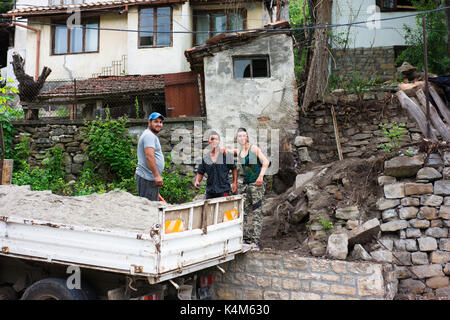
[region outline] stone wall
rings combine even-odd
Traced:
[[[401,145],[420,142],[422,135],[415,121],[409,117],[407,112],[393,99],[391,93],[376,91],[364,93],[361,102],[356,95],[349,95],[340,97],[330,96],[330,104],[325,103],[313,108],[304,116],[300,116],[299,132],[300,136],[312,138],[309,143],[305,143],[305,139],[299,137],[295,143],[299,157],[302,162],[312,161],[322,163],[328,163],[339,160],[330,105],[340,101],[335,107],[336,119],[340,142],[344,159],[353,157],[368,158],[373,155],[379,154],[379,144],[390,141],[382,133],[379,123],[404,122],[408,131],[402,138]]]
[[[253,251],[239,255],[232,261],[222,265],[226,272],[223,274],[215,268],[215,294],[218,299],[257,300],[373,300],[392,299],[396,291],[396,281],[391,265],[378,263],[340,261],[298,256],[288,251],[265,251]]]
[[[16,120],[13,125],[16,130],[16,134],[14,138],[14,143],[18,143],[22,136],[27,136],[30,140],[30,155],[28,162],[32,167],[39,166],[44,158],[47,151],[54,147],[56,147],[63,151],[64,155],[65,170],[67,174],[67,181],[76,179],[88,160],[88,156],[83,153],[87,146],[87,142],[82,135],[82,131],[85,126],[85,122],[81,120],[53,119],[51,120],[38,120],[34,121]],[[170,154],[174,147],[178,145],[178,149],[182,140],[185,145],[191,144],[191,156],[190,163],[183,161],[182,172],[194,172],[195,162],[199,159],[194,157],[194,138],[201,142],[206,129],[205,119],[201,117],[190,117],[188,118],[166,119],[163,129],[159,135],[163,151],[166,155]],[[127,125],[129,133],[135,136],[136,140],[142,132],[147,126],[147,120],[130,120]],[[183,132],[188,133],[189,140],[185,141],[179,137]],[[175,134],[180,131],[180,135]]]
[[[384,176],[379,177],[379,182],[384,192],[384,197],[379,199],[377,206],[381,213],[381,223],[382,239],[387,248],[380,248],[389,254],[384,255],[389,262],[395,263],[399,280],[399,292],[407,294],[422,294],[426,297],[431,299],[450,296],[450,239],[449,235],[450,221],[450,153],[446,152],[442,160],[438,153],[432,154],[429,161],[424,165],[425,154],[420,154],[412,158],[403,156],[395,158],[385,162]]]
[[[378,76],[386,80],[388,79],[393,80],[396,72],[395,63],[395,53],[393,47],[376,47],[372,48],[339,49],[333,50],[332,72],[334,75],[341,76],[352,79],[355,75],[361,79],[374,79],[374,77]]]

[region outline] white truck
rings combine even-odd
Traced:
[[[74,224],[67,214],[55,219],[50,213],[48,219],[43,219],[42,214],[34,220],[32,212],[21,215],[3,205],[4,211],[1,207],[1,191],[0,194],[0,299],[42,300],[46,299],[67,300],[106,299],[110,300],[137,299],[145,300],[164,299],[213,299],[210,286],[213,281],[211,266],[225,272],[218,264],[234,259],[235,255],[244,251],[243,236],[243,198],[239,195],[192,202],[179,205],[170,205],[160,202],[155,206],[154,219],[146,220],[142,228],[145,232],[112,228],[108,225]],[[25,198],[19,201],[27,202]]]

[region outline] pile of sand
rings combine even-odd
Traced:
[[[0,216],[15,217],[69,225],[86,226],[103,229],[119,229],[133,232],[148,233],[154,223],[158,223],[158,209],[166,204],[159,202],[153,202],[141,197],[135,196],[127,192],[116,190],[107,193],[73,197],[56,195],[48,191],[31,191],[29,186],[0,185]]]

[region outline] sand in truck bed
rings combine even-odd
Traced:
[[[141,197],[135,196],[127,192],[116,190],[106,193],[72,197],[53,194],[49,191],[31,191],[29,186],[0,185],[0,216],[25,218],[31,220],[39,220],[47,222],[79,226],[86,226],[103,229],[118,229],[125,231],[144,233],[148,233],[154,223],[158,223],[158,207],[165,206],[160,202],[155,202]]]

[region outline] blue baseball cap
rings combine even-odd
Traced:
[[[153,112],[149,117],[149,121],[152,120],[156,119],[160,117],[163,119],[161,120],[165,120],[165,117],[159,113],[157,112]]]

